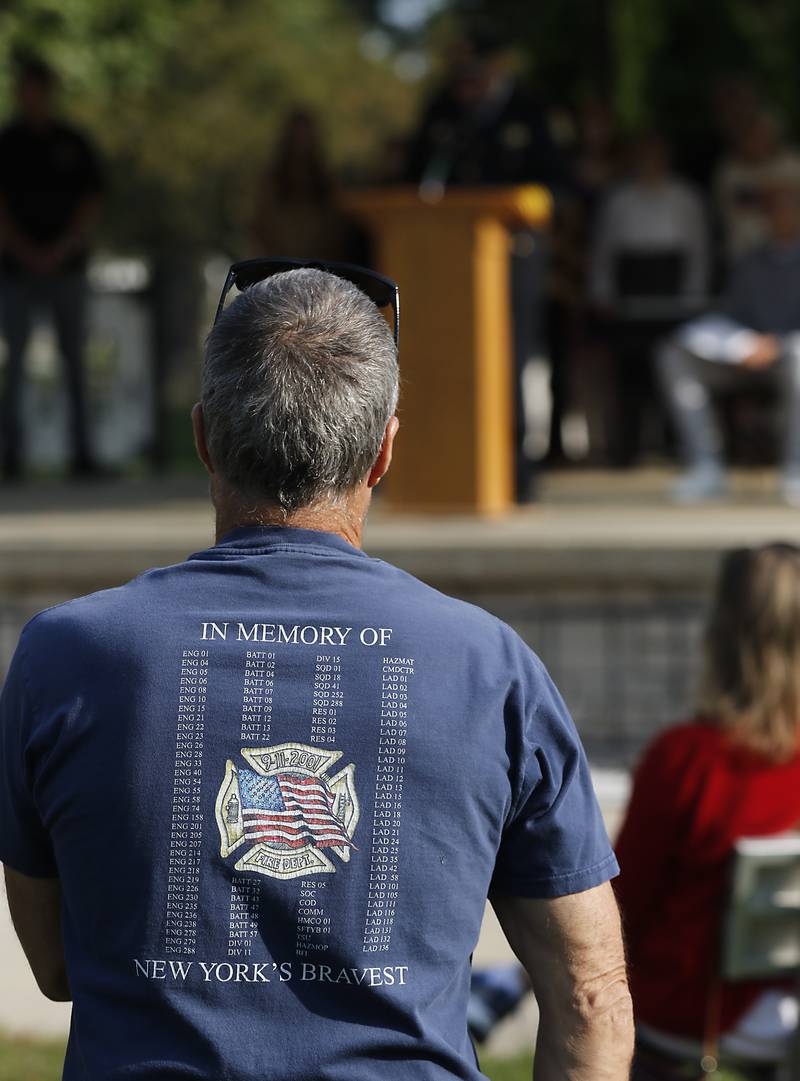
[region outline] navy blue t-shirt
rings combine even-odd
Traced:
[[[0,859],[23,874],[61,878],[65,953],[73,1000],[73,1019],[64,1077],[69,1081],[201,1079],[205,1081],[362,1081],[481,1077],[465,1026],[470,964],[489,890],[540,899],[586,890],[617,873],[576,730],[540,662],[509,627],[483,611],[445,596],[332,534],[281,528],[242,528],[178,566],[148,571],[129,584],[62,604],[34,617],[22,634],[0,701]]]

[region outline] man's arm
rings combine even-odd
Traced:
[[[5,866],[5,881],[8,903],[14,927],[39,988],[46,997],[54,1001],[71,1001],[71,995],[67,981],[62,938],[60,881],[55,878],[41,878],[28,876]]]
[[[0,193],[0,239],[7,250],[13,254],[22,265],[31,270],[35,267],[39,249],[29,239],[18,226],[10,213],[5,196]]]
[[[35,273],[53,273],[73,254],[83,246],[99,215],[101,200],[97,193],[89,193],[81,200],[61,236],[53,244],[43,247],[29,240],[14,221],[4,197],[0,194],[0,237],[7,248],[25,268]]]
[[[490,899],[509,943],[529,975],[540,1011],[535,1068],[536,1081],[628,1081],[633,1045],[633,1020],[618,910],[609,882],[580,893],[544,900],[493,894]]]
[[[100,193],[90,192],[83,196],[58,240],[43,252],[46,269],[56,270],[72,255],[84,246],[99,216],[101,204]]]

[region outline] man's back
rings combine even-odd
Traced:
[[[25,632],[4,693],[5,792],[0,857],[26,875],[59,875],[63,887],[65,951],[75,1007],[65,1078],[367,1079],[379,1068],[389,1078],[480,1077],[465,1027],[470,961],[490,884],[505,894],[542,898],[578,892],[607,880],[615,870],[574,730],[540,664],[509,629],[488,614],[443,596],[329,533],[254,527],[239,529],[182,565],[150,572],[124,587],[63,605],[35,618]]]
[[[617,872],[573,726],[536,657],[498,620],[438,594],[359,551],[372,491],[388,470],[397,428],[397,286],[361,267],[326,271],[259,260],[231,266],[205,352],[201,401],[191,411],[197,451],[210,476],[218,546],[180,565],[148,573],[126,586],[67,604],[36,617],[24,631],[0,700],[0,848],[12,918],[40,987],[50,998],[75,1002],[66,1081],[188,1078],[227,1081],[339,1079],[478,1078],[466,1024],[469,964],[489,889],[499,919],[537,994],[543,1021],[537,1043],[537,1081],[622,1081],[629,1067],[632,1029],[618,914],[607,880]],[[389,303],[395,318],[392,330],[378,309]],[[241,293],[224,307],[234,282]]]

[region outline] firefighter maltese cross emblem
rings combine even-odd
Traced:
[[[259,873],[276,879],[289,879],[337,871],[337,865],[326,853],[331,850],[346,864],[355,848],[352,841],[360,813],[354,782],[355,765],[351,763],[331,777],[328,769],[342,757],[343,753],[292,742],[264,748],[243,748],[241,752],[250,769],[227,759],[224,777],[216,798],[215,811],[221,842],[220,853],[223,860],[239,849],[249,845],[234,865],[237,871]]]

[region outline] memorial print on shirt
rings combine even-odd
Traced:
[[[355,847],[352,839],[358,823],[360,812],[354,781],[355,765],[351,763],[331,777],[328,771],[342,756],[342,751],[321,749],[300,743],[290,742],[271,747],[243,748],[241,753],[248,766],[239,765],[229,758],[215,804],[216,820],[220,835],[220,856],[225,860],[236,851],[249,845],[234,865],[237,871],[258,873],[281,880],[335,872],[338,865],[326,854],[332,850],[344,864],[348,862]]]

